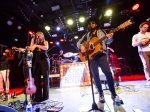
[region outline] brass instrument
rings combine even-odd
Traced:
[[[15,53],[15,51],[26,52],[24,51],[30,49],[29,45],[28,47],[27,45],[26,48],[23,48],[19,47],[19,48],[14,46],[13,48],[12,46],[12,49]]]
[[[13,51],[19,51],[19,48],[14,46],[12,48]]]
[[[25,51],[27,49],[23,48],[20,48],[13,46],[12,49],[15,53],[15,51]],[[21,49],[22,49],[23,50],[21,50]]]

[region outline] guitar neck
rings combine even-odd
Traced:
[[[101,42],[106,38],[108,37],[105,36],[103,37],[96,42],[94,43],[94,47],[95,46]],[[119,30],[119,26],[114,29],[110,31],[110,33],[114,33]]]

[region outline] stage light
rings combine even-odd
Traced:
[[[11,20],[8,20],[7,23],[7,25],[11,26],[13,23]]]
[[[70,16],[66,18],[66,21],[68,25],[72,25],[74,22],[74,20],[72,16]]]
[[[54,5],[56,6],[52,6],[51,9],[53,11],[59,10],[60,9],[60,5]]]
[[[63,40],[65,39],[60,39],[61,42],[65,41]]]
[[[49,26],[45,26],[45,28],[48,32],[50,29],[50,27]]]
[[[68,19],[67,22],[68,25],[72,25],[73,24],[73,20],[72,19]]]
[[[19,40],[16,38],[13,40],[17,42]]]
[[[27,32],[31,35],[33,34],[33,31],[31,31]]]
[[[56,42],[56,45],[59,45],[59,42]]]
[[[140,6],[139,4],[135,4],[132,8],[133,11],[137,10]]]
[[[112,14],[112,10],[110,9],[108,9],[105,14],[105,16],[111,16]]]
[[[33,2],[33,5],[37,6],[35,5],[38,5],[38,0],[31,0],[32,4]]]
[[[60,27],[56,27],[56,30],[59,31],[60,29]]]
[[[83,23],[85,20],[85,15],[83,14],[79,14],[78,18],[79,22]]]
[[[17,29],[20,30],[22,29],[22,26],[20,25],[18,25]]]
[[[78,36],[74,36],[75,39],[78,39]]]
[[[51,42],[50,40],[50,44],[53,44],[52,40]]]

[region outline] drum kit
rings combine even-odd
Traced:
[[[64,53],[63,55],[64,59],[61,58],[61,56],[60,58],[58,54],[51,54],[50,57],[51,66],[50,71],[51,74],[58,74],[59,72],[59,66],[62,64],[69,63],[73,63],[78,62],[79,57],[78,53],[66,52],[68,53]]]

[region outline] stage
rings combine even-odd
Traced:
[[[53,105],[63,106],[61,112],[86,112],[91,109],[93,101],[92,98],[91,86],[73,87],[60,87],[59,82],[55,81],[54,83],[53,81],[53,86],[50,87],[50,97],[48,101],[42,102],[43,104],[33,105],[34,109],[38,107],[41,107],[41,111],[39,112],[44,112]],[[150,108],[150,102],[149,104],[150,98],[150,86],[145,86],[146,83],[144,75],[132,74],[133,75],[125,76],[121,76],[121,80],[120,84],[119,82],[120,86],[115,88],[117,93],[124,102],[124,105],[122,105],[122,111],[125,112],[133,112],[133,109],[139,109],[143,112],[149,112]],[[96,89],[94,85],[94,91],[95,101],[100,109],[104,109],[105,111],[109,111],[114,112],[114,108],[113,103],[110,96],[110,92],[108,90],[104,90],[104,93],[106,102],[104,105],[98,102],[98,95]],[[21,93],[23,87],[19,87],[15,88],[11,88],[10,93],[14,94],[12,93],[15,91],[17,95],[15,98],[10,98],[9,100],[5,101],[4,102],[1,98],[0,100],[0,104],[2,105],[6,105],[11,102],[15,102],[19,100],[20,102],[24,102],[25,98],[24,94]],[[103,89],[107,89],[106,88],[103,83]]]

